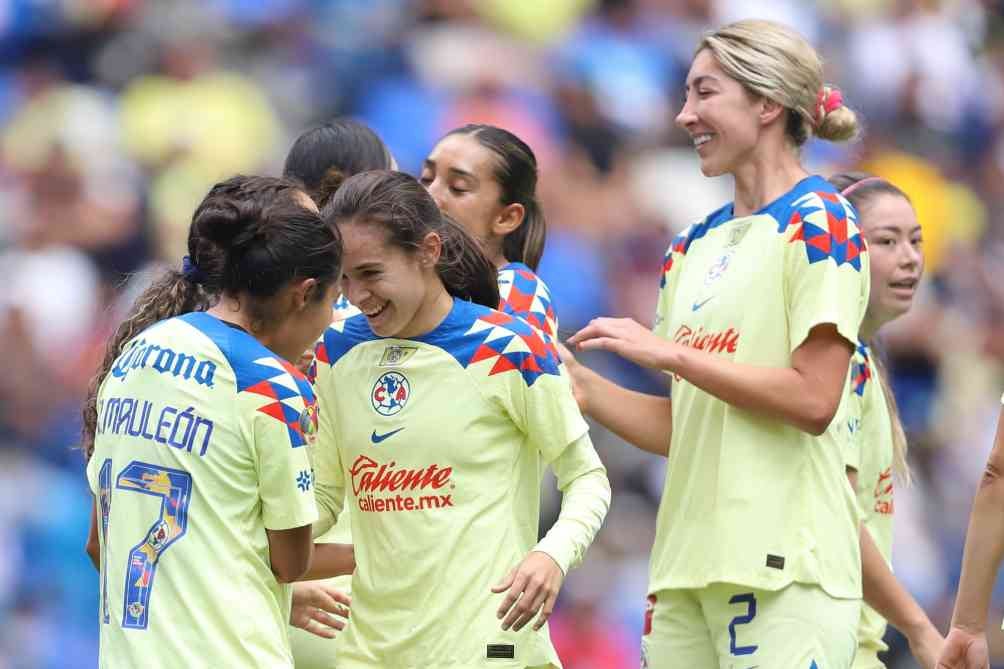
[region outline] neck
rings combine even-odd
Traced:
[[[206,312],[222,320],[240,326],[249,333],[264,346],[288,360],[296,360],[302,352],[281,351],[277,348],[271,332],[261,330],[260,324],[256,324],[254,319],[248,311],[245,305],[248,303],[248,299],[239,299],[232,296],[223,295],[217,304]]]
[[[755,155],[733,172],[735,183],[734,216],[738,217],[747,216],[752,214],[791,190],[797,183],[808,175],[799,162],[797,155],[785,143],[781,149],[774,147],[764,150],[763,155]]]
[[[415,317],[409,325],[402,329],[396,336],[400,338],[412,338],[426,334],[437,328],[450,312],[453,306],[453,299],[437,276],[434,286],[429,291],[426,298],[416,313]]]

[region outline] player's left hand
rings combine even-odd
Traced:
[[[499,619],[504,618],[501,629],[518,631],[534,618],[539,610],[540,614],[533,626],[534,631],[540,629],[551,615],[565,575],[556,562],[548,554],[538,551],[531,551],[523,561],[509,572],[505,578],[492,588],[492,592],[498,594],[508,591],[497,613]]]
[[[290,621],[292,625],[323,638],[334,638],[337,632],[343,630],[345,626],[344,618],[348,618],[351,598],[341,591],[322,581],[306,581],[293,583],[292,607]]]
[[[613,352],[644,367],[663,370],[667,369],[666,362],[667,349],[673,345],[632,319],[600,317],[594,319],[585,327],[568,339],[569,345],[576,346],[582,350],[603,349]]]

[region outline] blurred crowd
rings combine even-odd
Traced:
[[[306,127],[337,115],[350,115],[371,125],[389,145],[402,169],[415,173],[439,135],[474,120],[507,127],[532,145],[543,169],[539,188],[550,231],[541,274],[551,287],[565,336],[597,315],[621,315],[652,322],[662,254],[675,232],[730,199],[731,183],[701,176],[687,137],[673,125],[693,47],[702,29],[751,16],[781,20],[805,34],[827,60],[827,74],[865,121],[863,138],[847,146],[810,142],[803,157],[814,172],[864,168],[891,179],[913,198],[924,230],[927,273],[917,306],[880,337],[912,447],[913,486],[897,490],[894,568],[943,631],[950,617],[969,506],[989,448],[1004,382],[1004,224],[996,218],[1004,204],[1004,3],[986,0],[183,0],[0,0],[0,357],[6,364],[0,379],[0,668],[94,667],[97,653],[97,579],[83,551],[91,501],[77,444],[80,402],[110,332],[152,273],[165,264],[179,265],[191,210],[214,181],[237,172],[277,174],[292,139]],[[637,668],[647,571],[664,463],[598,430],[593,433],[615,489],[610,515],[583,567],[569,574],[551,632],[568,669]],[[585,361],[633,388],[661,392],[664,379],[598,354]],[[913,667],[901,640],[890,632],[890,667]],[[558,498],[548,484],[545,524],[557,514]],[[996,595],[993,616],[1004,616],[1004,586]],[[990,639],[1004,668],[1004,637]]]

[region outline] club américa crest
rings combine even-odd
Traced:
[[[410,398],[411,390],[409,381],[404,375],[395,371],[383,373],[377,380],[371,392],[371,400],[374,411],[383,416],[390,416],[398,413],[404,408]]]

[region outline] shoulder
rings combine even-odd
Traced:
[[[334,322],[325,330],[315,347],[315,357],[318,362],[333,366],[343,357],[358,345],[377,338],[370,328],[365,315],[357,311],[355,314]]]
[[[552,340],[521,318],[493,309],[457,299],[454,308],[443,324],[431,333],[415,340],[438,347],[451,356],[462,367],[487,377],[511,373],[520,377],[529,387],[542,375],[559,375],[559,360]]]
[[[510,263],[498,271],[498,281],[500,296],[499,310],[525,319],[532,325],[550,336],[555,336],[551,325],[556,319],[556,314],[549,288],[540,276],[523,263]]]
[[[834,187],[821,177],[813,176],[802,181],[786,195],[770,206],[766,212],[776,220],[779,232],[785,241],[804,251],[804,257],[809,264],[831,259],[839,266],[846,264],[860,271],[862,267],[861,255],[865,250],[865,244],[857,224],[857,214],[853,207]]]
[[[707,235],[709,231],[732,219],[733,204],[729,203],[717,209],[700,221],[687,227],[672,240],[664,255],[662,270],[662,279],[660,287],[664,287],[666,283],[666,278],[673,266],[679,262],[680,257],[685,256],[693,244]]]
[[[304,375],[289,362],[267,348],[246,332],[230,327],[206,313],[190,313],[176,319],[199,331],[213,343],[233,371],[235,388],[239,399],[250,402],[255,408],[250,417],[261,413],[285,425],[293,448],[304,445],[316,427],[316,400],[312,387]]]

